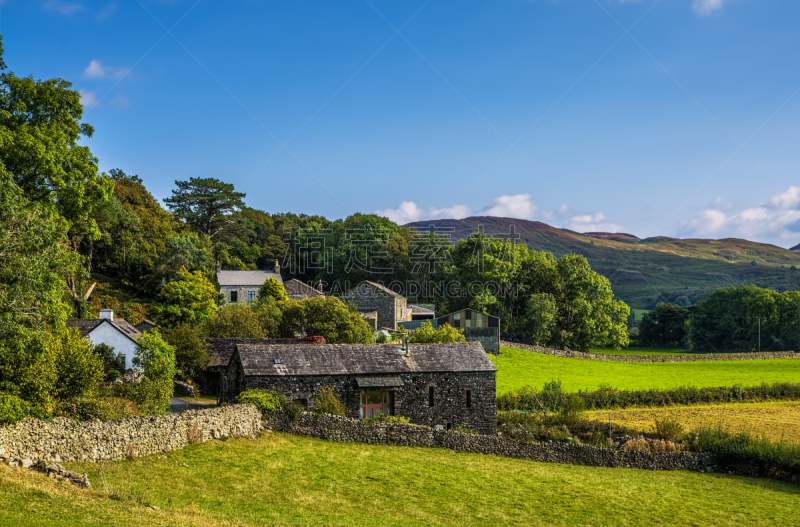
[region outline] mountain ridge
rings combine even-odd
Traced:
[[[567,229],[558,228],[539,221],[483,216],[476,216],[458,220],[452,219],[412,222],[404,226],[423,231],[433,228],[451,237],[453,243],[481,230],[487,235],[510,236],[525,244],[531,249],[551,252],[558,257],[572,253],[584,255],[595,270],[609,278],[615,293],[633,307],[649,308],[659,301],[673,299],[677,296],[686,296],[695,302],[709,291],[720,287],[750,283],[780,291],[800,289],[800,273],[790,267],[800,265],[800,253],[773,245],[736,238],[713,239],[693,238],[684,239],[659,236],[641,239],[631,234],[599,232],[581,233]]]

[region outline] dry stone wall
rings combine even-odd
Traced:
[[[637,363],[670,362],[695,362],[718,361],[761,360],[775,359],[800,358],[800,354],[793,351],[737,353],[715,353],[691,355],[662,355],[654,356],[599,354],[568,350],[560,350],[532,345],[502,341],[500,345],[557,357],[587,359],[606,361]]]
[[[660,453],[626,450],[614,450],[572,443],[526,443],[491,435],[472,434],[400,423],[368,422],[356,419],[305,412],[294,422],[281,412],[275,412],[265,419],[265,428],[340,442],[355,442],[420,447],[431,447],[446,448],[455,451],[481,453],[542,462],[607,467],[623,467],[656,470],[684,470],[705,471],[716,464],[712,455],[687,452],[664,452]]]
[[[98,420],[82,422],[66,418],[58,418],[48,421],[27,418],[11,426],[0,427],[0,457],[11,460],[28,460],[32,462],[111,461],[180,449],[190,443],[197,443],[220,437],[254,437],[262,428],[260,412],[253,405],[232,405],[218,408],[186,411],[182,413],[102,422]]]

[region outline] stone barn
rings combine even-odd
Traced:
[[[380,284],[369,281],[365,281],[339,298],[343,301],[349,301],[354,303],[362,313],[377,311],[377,329],[389,328],[395,330],[398,322],[408,320],[407,299],[401,295]]]
[[[447,429],[461,424],[488,435],[496,431],[496,369],[478,342],[447,344],[409,344],[407,350],[396,344],[378,345],[329,345],[311,346],[238,344],[223,375],[221,401],[233,401],[243,390],[254,389],[274,390],[283,394],[296,405],[312,407],[321,387],[330,386],[347,407],[352,417],[366,418],[387,415],[400,415],[410,417],[412,423],[430,426],[441,425]]]

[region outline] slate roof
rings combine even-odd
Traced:
[[[286,343],[288,339],[266,339],[244,338],[205,338],[203,339],[207,346],[209,359],[208,368],[221,367],[227,367],[236,348],[237,344],[279,344]]]
[[[427,314],[434,315],[436,311],[414,305],[407,306],[411,309],[411,313],[414,314]]]
[[[221,286],[256,286],[260,287],[268,278],[275,278],[279,283],[284,284],[281,275],[273,271],[261,270],[250,270],[240,271],[230,270],[232,271],[223,270],[216,273],[217,280]]]
[[[405,299],[405,297],[378,283],[373,282],[369,281],[362,281],[356,289],[360,288],[363,284],[367,284],[378,290],[395,298]],[[354,293],[357,295],[359,294],[354,289]]]
[[[113,320],[105,319],[71,319],[66,321],[67,327],[77,328],[82,336],[87,335],[103,323],[109,323],[122,333],[133,341],[137,341],[142,334],[137,328],[123,319],[117,318]]]
[[[236,354],[241,362],[246,376],[265,376],[288,375],[302,376],[323,375],[366,375],[426,372],[460,372],[497,371],[478,341],[447,344],[411,344],[409,357],[397,344],[375,345],[359,344],[355,345],[341,344],[310,346],[275,345],[257,345],[239,344],[236,348]]]
[[[292,299],[298,300],[307,298],[320,296],[324,297],[325,295],[318,290],[299,280],[293,278],[283,284],[285,288],[288,296]]]

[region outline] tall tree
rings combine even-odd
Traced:
[[[186,223],[199,233],[214,238],[237,227],[237,223],[232,215],[244,207],[243,199],[247,194],[235,191],[233,184],[226,183],[214,178],[190,178],[190,181],[176,181],[177,190],[173,190],[173,195],[164,200],[168,207]]]

